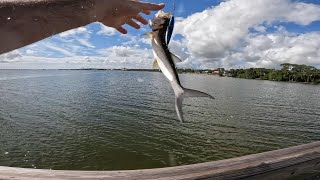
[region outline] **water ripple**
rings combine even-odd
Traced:
[[[177,119],[174,107],[174,97],[172,89],[161,73],[106,71],[23,71],[0,71],[0,165],[37,168],[81,170],[107,170],[153,168],[196,163],[228,158],[287,147],[319,140],[320,134],[320,116],[319,87],[297,84],[225,78],[213,76],[195,75],[181,75],[181,81],[185,87],[201,90],[213,95],[217,99],[194,98],[186,99],[183,107],[186,123],[181,124]]]

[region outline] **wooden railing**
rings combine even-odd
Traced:
[[[315,142],[309,144],[283,149],[257,154],[249,155],[241,157],[217,161],[183,166],[154,169],[123,171],[60,171],[50,170],[28,169],[8,167],[0,167],[0,180],[6,179],[15,180],[19,179],[24,180],[71,179],[95,180],[100,179],[115,179],[119,180],[128,179],[134,179],[138,180],[149,179],[170,179],[174,180],[183,179],[262,179],[283,179],[296,176],[300,174],[316,171],[320,172],[320,142]]]

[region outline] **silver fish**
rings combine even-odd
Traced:
[[[164,13],[163,11],[159,11],[156,16],[153,20],[149,22],[152,32],[147,34],[151,38],[153,51],[155,57],[155,61],[154,65],[157,64],[160,68],[162,72],[169,81],[170,82],[175,94],[175,107],[178,117],[181,122],[185,122],[184,121],[182,110],[183,99],[189,97],[206,97],[214,99],[211,95],[198,91],[184,88],[181,84],[176,69],[175,63],[182,61],[179,58],[170,52],[166,43],[166,33],[169,25],[171,14],[169,13]]]

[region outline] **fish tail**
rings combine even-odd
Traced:
[[[211,99],[215,99],[212,96],[206,93],[199,91],[190,89],[182,88],[182,90],[175,90],[175,108],[179,119],[183,124],[184,120],[182,109],[182,105],[184,98],[193,97],[206,97]]]
[[[176,108],[177,115],[181,123],[184,123],[184,119],[182,111],[182,107],[183,99],[184,99],[183,95],[179,95],[181,96],[176,96],[175,101],[175,110]]]
[[[187,97],[206,97],[212,99],[214,99],[214,97],[206,93],[200,91],[189,89],[184,88],[184,96]]]

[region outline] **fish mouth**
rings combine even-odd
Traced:
[[[171,17],[171,13],[165,13],[164,11],[160,10],[156,15],[157,19],[159,17],[165,17],[169,19]]]
[[[168,24],[171,18],[171,13],[166,13],[160,10],[155,16],[156,16],[153,20],[149,20],[149,26],[154,30],[162,29],[166,28],[167,25],[165,24]]]

